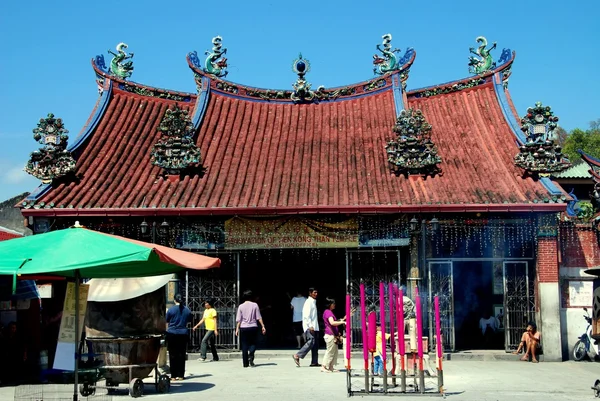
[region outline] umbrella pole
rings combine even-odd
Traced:
[[[79,326],[79,288],[80,274],[79,270],[75,270],[75,320],[74,324],[75,332],[75,348],[74,375],[74,382],[73,397],[73,401],[78,401],[78,396],[77,392],[78,390],[78,379],[79,357],[78,353],[79,343],[79,336],[78,334],[80,329]]]

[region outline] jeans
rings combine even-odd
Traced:
[[[170,361],[170,365],[171,377],[176,378],[183,378],[185,373],[186,350],[187,346],[188,336],[187,334],[175,334],[167,333],[166,338]]]
[[[297,352],[297,356],[302,359],[307,355],[309,350],[311,350],[311,365],[318,365],[318,353],[319,343],[318,345],[319,337],[319,332],[317,331],[312,332],[312,334],[310,330],[305,331],[306,342],[302,348]]]
[[[216,348],[215,341],[216,338],[213,330],[207,330],[202,340],[201,345],[200,353],[202,359],[206,359],[207,355],[207,346],[210,345],[210,347],[214,362],[219,360]]]
[[[375,356],[374,359],[374,365],[373,374],[378,374],[383,375],[383,364],[382,357],[380,356]]]
[[[254,365],[254,358],[256,347],[257,338],[258,332],[258,327],[251,327],[247,328],[240,328],[240,341],[242,350],[242,354],[243,366],[247,368],[250,364]]]

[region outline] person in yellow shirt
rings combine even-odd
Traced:
[[[219,359],[216,348],[215,341],[218,334],[217,313],[213,306],[214,302],[213,300],[207,300],[205,303],[205,310],[202,318],[193,328],[194,332],[204,322],[206,331],[201,343],[200,355],[201,353],[200,361],[206,361],[207,353],[207,347],[210,343],[211,352],[213,357],[212,361],[218,361]]]
[[[374,358],[374,370],[373,375],[377,376],[378,375],[383,375],[383,362],[382,358],[383,352],[383,345],[382,347],[383,336],[380,323],[378,321],[377,325],[376,340],[376,352]],[[385,333],[385,337],[386,341],[390,339],[391,335],[389,333]]]

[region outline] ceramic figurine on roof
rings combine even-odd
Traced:
[[[437,148],[431,140],[431,134],[432,126],[428,123],[420,110],[407,109],[409,110],[402,110],[396,121],[393,131],[397,134],[397,138],[391,141],[385,146],[388,154],[388,162],[392,171],[397,175],[421,175],[425,176],[438,174],[440,170],[437,164],[442,162],[441,158],[437,155]]]
[[[562,171],[570,167],[571,164],[565,155],[562,154],[562,148],[558,145],[554,143],[554,137],[553,133],[557,125],[558,117],[554,116],[550,106],[543,106],[541,102],[536,102],[535,107],[527,109],[527,115],[521,119],[521,129],[526,135],[526,143],[520,146],[520,152],[515,156],[514,160],[516,165],[521,168],[532,174],[538,174],[543,176]]]
[[[207,51],[204,53],[208,56],[205,61],[205,71],[217,77],[224,77],[228,75],[228,71],[226,71],[227,65],[227,59],[222,55],[226,54],[227,50],[226,48],[222,48],[222,38],[219,36],[215,36],[212,41],[213,45],[212,51]]]
[[[128,48],[128,45],[124,43],[119,43],[116,47],[117,53],[115,53],[110,50],[107,51],[113,55],[110,65],[110,72],[120,78],[125,79],[129,78],[132,74],[134,68],[132,60],[126,61],[124,60],[131,59],[134,55],[134,53],[127,54],[124,50]]]
[[[376,54],[373,56],[374,72],[376,74],[382,75],[386,73],[391,71],[398,70],[401,66],[395,53],[400,53],[400,49],[397,48],[393,49],[391,44],[392,36],[391,34],[386,34],[382,36],[383,42],[383,49],[380,44],[377,44],[377,49],[382,53],[383,58]]]
[[[195,144],[193,140],[194,127],[187,110],[183,110],[176,105],[174,109],[167,109],[158,129],[162,133],[163,137],[155,144],[151,153],[152,159],[152,164],[165,169],[168,175],[178,175],[183,170],[194,164],[201,164],[201,156],[200,151]]]
[[[55,119],[53,114],[49,113],[46,119],[41,119],[34,131],[34,139],[44,146],[38,150],[31,153],[30,158],[24,169],[27,173],[39,179],[45,184],[51,183],[55,179],[66,175],[74,171],[76,163],[71,154],[70,151],[66,150],[68,138],[68,131],[64,127],[62,119]]]
[[[479,58],[471,56],[469,58],[469,72],[475,74],[482,74],[495,68],[496,64],[493,60],[491,55],[491,51],[497,47],[495,41],[490,48],[486,48],[488,44],[487,39],[482,36],[476,37],[476,41],[480,44],[477,49],[473,48],[470,48],[470,53],[477,55]]]
[[[298,78],[296,82],[292,85],[294,90],[289,97],[295,102],[308,102],[312,101],[315,97],[315,93],[311,89],[311,84],[307,82],[304,78],[305,74],[310,71],[310,62],[302,57],[302,55],[300,52],[298,59],[295,60],[293,64],[293,71],[298,74]]]

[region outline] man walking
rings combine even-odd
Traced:
[[[217,313],[213,306],[215,301],[208,299],[205,303],[205,310],[202,318],[193,328],[194,331],[204,323],[205,325],[206,333],[202,339],[200,352],[201,356],[200,361],[206,361],[207,353],[207,348],[209,344],[213,358],[212,361],[218,361],[219,359],[216,348],[215,341],[215,337],[218,336],[217,317]]]
[[[290,303],[293,314],[293,330],[297,340],[298,348],[299,349],[302,347],[304,339],[304,332],[302,320],[302,315],[303,307],[307,299],[302,293],[299,289],[296,296],[292,298]]]
[[[318,357],[319,337],[319,332],[318,315],[316,303],[316,299],[318,293],[316,289],[311,287],[309,290],[309,296],[304,304],[302,312],[302,321],[304,333],[307,342],[304,345],[293,357],[295,363],[299,368],[300,364],[300,359],[303,359],[307,354],[310,349],[311,353],[311,367],[319,367]]]

